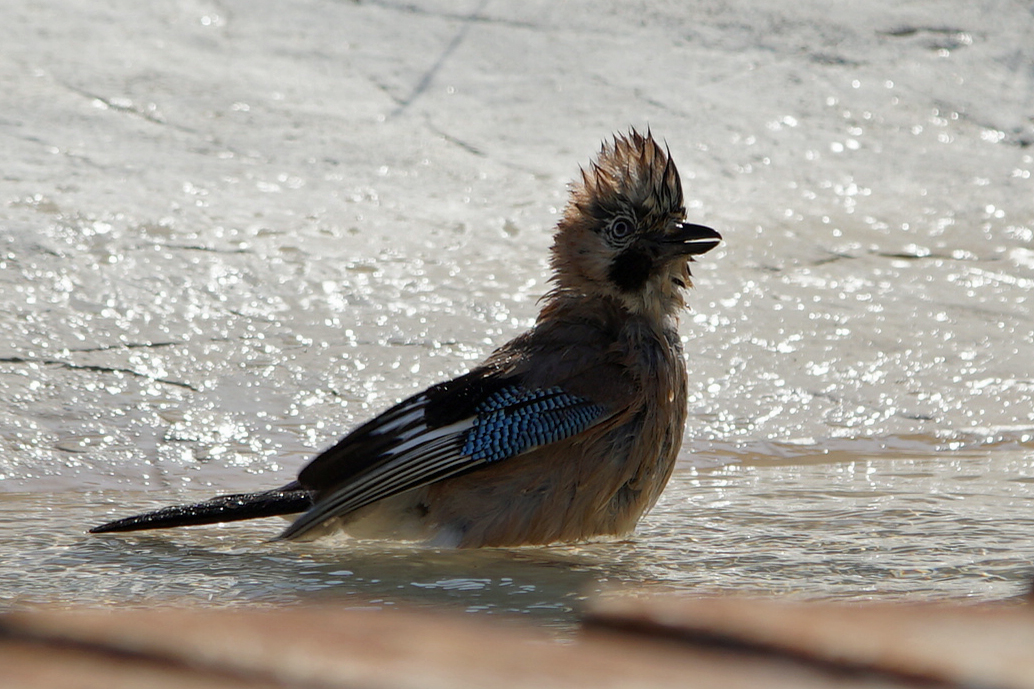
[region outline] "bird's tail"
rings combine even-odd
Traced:
[[[262,492],[219,496],[200,503],[167,507],[151,512],[116,520],[90,529],[90,533],[105,533],[144,530],[235,521],[304,512],[313,505],[314,492],[302,488],[296,481],[280,488]]]

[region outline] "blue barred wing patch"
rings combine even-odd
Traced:
[[[583,398],[569,394],[559,387],[531,390],[511,385],[490,395],[476,407],[474,424],[467,432],[462,452],[477,461],[495,462],[521,453],[538,446],[566,439],[588,428],[606,413],[606,408]]]

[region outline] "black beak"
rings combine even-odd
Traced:
[[[675,255],[697,255],[705,253],[715,248],[722,239],[721,235],[713,229],[705,226],[687,223],[681,223],[675,233],[664,235],[663,242],[665,249]]]

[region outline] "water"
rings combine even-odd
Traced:
[[[523,615],[553,626],[568,626],[584,598],[614,588],[786,594],[806,598],[999,600],[1021,592],[1031,574],[1034,440],[1034,214],[1031,13],[1018,5],[987,12],[961,1],[946,9],[868,3],[833,17],[822,4],[774,8],[743,2],[703,10],[687,5],[514,6],[315,2],[272,12],[204,3],[80,7],[58,2],[11,10],[0,28],[4,173],[0,196],[0,569],[0,596],[10,605],[278,604],[312,600],[353,605],[450,605],[462,610]],[[683,175],[690,220],[715,225],[727,241],[694,265],[696,288],[682,330],[691,370],[690,413],[679,470],[660,504],[628,542],[470,553],[440,552],[379,543],[268,544],[280,525],[263,523],[116,538],[84,536],[87,525],[162,504],[279,485],[349,428],[415,391],[463,371],[531,323],[548,279],[546,255],[567,182],[611,131],[648,124],[667,141]]]
[[[260,606],[304,603],[353,607],[434,606],[472,613],[517,616],[560,630],[573,624],[587,597],[624,590],[678,592],[689,595],[743,593],[848,600],[1002,600],[1023,591],[1034,571],[1028,556],[1034,549],[1034,460],[1028,452],[1003,450],[984,454],[950,453],[951,457],[892,459],[842,455],[831,461],[786,464],[745,462],[716,469],[678,471],[664,498],[631,540],[580,545],[473,551],[440,550],[339,539],[313,544],[269,543],[284,523],[277,520],[113,537],[90,537],[82,529],[114,515],[161,504],[160,496],[130,492],[6,494],[0,500],[3,531],[3,598],[6,604],[129,606],[169,605]]]

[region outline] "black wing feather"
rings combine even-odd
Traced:
[[[466,374],[434,386],[405,400],[373,419],[360,426],[312,460],[299,474],[299,482],[306,488],[321,491],[340,485],[350,479],[374,468],[392,455],[392,451],[402,444],[404,438],[419,425],[432,430],[450,425],[473,415],[478,404],[491,393],[515,383],[516,378],[499,376],[492,368],[480,367]]]

